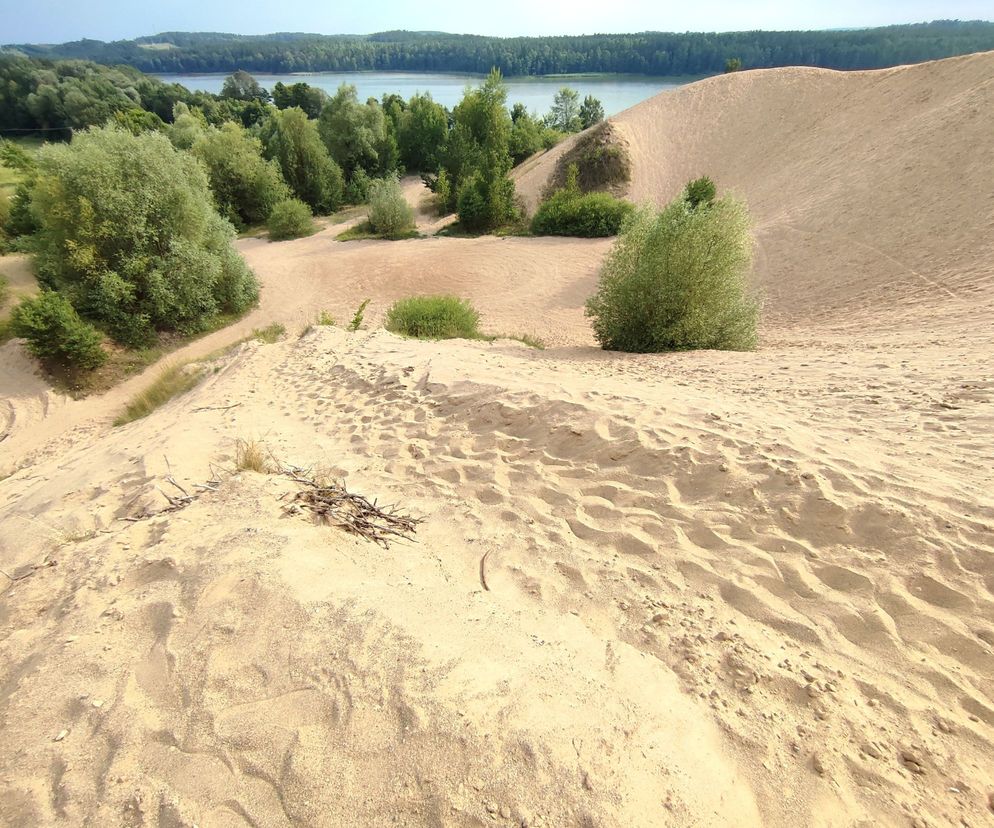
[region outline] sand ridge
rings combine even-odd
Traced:
[[[294,243],[238,242],[263,284],[262,305],[246,319],[183,350],[191,358],[276,319],[290,332],[274,346],[252,341],[217,360],[200,386],[141,421],[113,430],[109,422],[147,375],[94,400],[68,401],[47,389],[15,342],[0,350],[0,384],[6,412],[0,456],[0,596],[0,824],[249,825],[981,825],[988,821],[994,727],[994,391],[989,335],[994,295],[982,193],[965,205],[931,169],[942,122],[957,125],[941,149],[948,179],[962,182],[992,143],[974,130],[994,55],[875,73],[786,70],[721,78],[663,95],[617,117],[637,156],[633,185],[663,202],[702,161],[718,164],[761,218],[757,280],[768,290],[761,348],[753,354],[616,355],[596,350],[582,310],[610,241],[439,238],[335,243],[336,226]],[[292,480],[232,470],[236,439],[260,439],[283,461],[321,467],[353,489],[426,517],[415,542],[382,549],[281,510]],[[474,301],[489,331],[543,335],[552,347],[538,352],[511,341],[415,343],[376,329],[390,300],[414,292],[455,292]],[[892,128],[901,108],[920,121],[921,182],[936,210],[900,236],[891,225],[914,217],[861,207],[860,170],[897,198],[914,196]],[[776,122],[789,138],[768,159],[705,129],[725,113],[755,115],[747,137],[777,141],[763,125]],[[842,124],[861,124],[869,156],[854,154],[852,178],[814,175]],[[323,309],[344,320],[370,295],[367,330],[304,329]],[[199,497],[181,511],[131,521],[167,506],[168,476]],[[703,127],[665,154],[673,114]],[[957,244],[938,231],[955,220],[964,235]],[[426,193],[410,179],[407,197],[419,207]],[[805,183],[785,190],[781,167]]]

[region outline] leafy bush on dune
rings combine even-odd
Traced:
[[[578,183],[582,192],[601,191],[620,192],[630,180],[632,164],[626,142],[618,135],[611,122],[603,122],[597,126],[581,135],[557,162],[550,184],[550,190],[562,187],[568,179],[570,168],[575,164],[578,170]]]
[[[692,207],[697,207],[703,204],[709,206],[713,204],[717,196],[717,188],[715,182],[710,178],[705,176],[687,183],[685,191],[685,197]]]
[[[587,303],[586,314],[591,317],[596,337],[604,349],[634,352],[653,352],[696,349],[746,350],[756,347],[759,303],[747,293],[747,278],[751,262],[752,245],[748,212],[743,204],[729,197],[693,206],[686,192],[658,214],[648,208],[638,211],[623,230],[604,265],[596,294]]]
[[[395,174],[384,178],[371,181],[368,190],[368,198],[370,206],[368,217],[369,224],[376,233],[386,236],[399,234],[414,228],[414,210],[406,201],[399,181]]]
[[[287,199],[277,203],[270,212],[267,224],[269,231],[270,239],[275,241],[293,239],[309,235],[315,232],[315,227],[310,208],[307,204],[297,199]]]
[[[41,359],[55,360],[71,368],[93,369],[100,366],[106,359],[106,353],[101,346],[101,336],[95,328],[81,319],[69,301],[63,296],[53,291],[44,291],[36,297],[23,300],[12,312],[10,325],[12,333],[27,340],[28,350]]]
[[[479,314],[468,302],[453,296],[416,296],[397,301],[388,311],[386,319],[386,330],[407,336],[424,339],[479,338]]]
[[[601,237],[617,235],[626,219],[634,212],[634,205],[606,193],[594,193],[582,194],[577,183],[578,171],[574,164],[570,169],[565,187],[557,191],[540,205],[532,221],[531,228],[536,235],[554,235],[584,237]]]

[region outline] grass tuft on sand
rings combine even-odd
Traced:
[[[151,385],[132,399],[124,410],[114,421],[114,426],[120,426],[148,416],[152,412],[174,398],[191,390],[204,375],[204,368],[181,365],[168,366]]]
[[[246,440],[240,439],[236,442],[235,459],[236,469],[240,471],[251,471],[262,474],[270,474],[273,470],[268,451],[262,442],[255,440]]]

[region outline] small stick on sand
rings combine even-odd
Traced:
[[[241,402],[223,406],[209,406],[199,407],[192,409],[193,412],[210,411],[223,411],[232,409],[241,405]]]
[[[485,575],[485,562],[493,550],[488,550],[482,557],[480,560],[479,571],[481,584],[486,591],[491,591],[487,583]]]

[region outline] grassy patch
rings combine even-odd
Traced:
[[[330,216],[324,217],[319,217],[319,221],[326,226],[331,226],[353,221],[360,218],[365,218],[368,211],[368,205],[354,205],[343,208]]]
[[[317,317],[316,324],[320,326],[335,326],[336,322],[334,318],[326,311],[321,311]]]
[[[476,339],[483,338],[478,328],[479,315],[469,302],[453,296],[415,296],[397,301],[388,311],[385,326],[391,332],[419,339],[446,339],[455,338]]]
[[[367,220],[349,228],[336,236],[336,240],[341,241],[348,241],[369,239],[388,240],[396,241],[421,237],[419,233],[416,229],[403,230],[397,233],[387,234],[381,234],[376,232]]]
[[[273,344],[283,337],[286,333],[286,327],[279,323],[271,323],[270,325],[253,331],[252,338],[253,338],[265,344]]]
[[[456,238],[477,238],[489,235],[500,237],[532,236],[533,234],[527,221],[521,220],[486,231],[469,231],[457,221],[453,222],[438,230],[435,235]]]
[[[539,338],[528,334],[523,334],[519,335],[507,335],[500,337],[520,342],[528,347],[539,350],[544,350],[546,346],[545,342]]]
[[[133,398],[128,404],[124,412],[115,419],[114,426],[120,426],[142,418],[174,398],[190,390],[197,384],[204,374],[203,367],[192,368],[187,365],[174,365],[166,368],[152,384]]]

